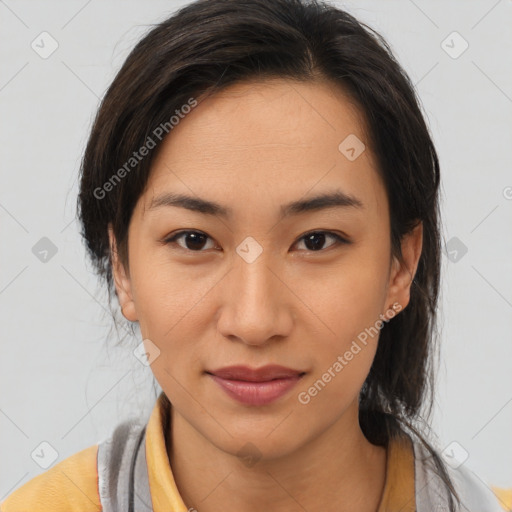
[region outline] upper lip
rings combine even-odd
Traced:
[[[304,372],[278,365],[269,365],[258,368],[252,368],[245,366],[231,366],[222,368],[215,370],[205,372],[211,374],[223,379],[236,380],[255,382],[263,382],[281,378],[287,378],[301,376],[306,372]]]

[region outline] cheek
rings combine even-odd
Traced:
[[[386,260],[377,254],[376,247],[373,254],[368,248],[361,247],[344,254],[335,265],[330,265],[325,272],[319,272],[317,268],[302,272],[300,279],[295,280],[294,290],[298,296],[302,297],[324,333],[329,345],[341,349],[361,332],[374,325],[384,311],[383,306],[386,297],[387,287],[387,273]]]
[[[320,343],[315,344],[313,372],[300,388],[298,398],[301,404],[311,403],[318,413],[328,418],[335,418],[358,398],[362,386],[368,375],[376,353],[382,323],[379,318],[378,306],[373,294],[365,294],[348,289],[347,296],[335,306],[326,305],[322,318],[330,328],[323,330],[324,335],[319,335]]]
[[[330,398],[338,403],[355,398],[368,374],[375,355],[382,323],[380,316],[384,312],[383,303],[385,296],[387,276],[384,259],[363,250],[353,253],[340,261],[339,265],[319,280],[317,275],[315,286],[310,286],[306,291],[306,286],[296,293],[307,298],[307,303],[315,317],[314,322],[319,325],[318,337],[322,342],[315,344],[315,370],[308,382],[308,386],[314,385],[319,391],[311,389],[312,393],[320,393],[324,386],[330,390],[322,394],[325,398],[318,400],[318,406],[322,408],[321,401],[327,408]],[[300,282],[309,283],[307,276]]]
[[[156,251],[152,254],[135,250],[131,263],[132,289],[142,338],[151,340],[159,350],[159,356],[151,363],[151,368],[160,385],[172,395],[177,383],[186,381],[188,373],[196,367],[202,356],[196,333],[203,328],[207,317],[205,309],[208,304],[208,294],[219,280],[218,275],[196,275],[198,271],[191,266],[178,268],[165,255],[165,250]]]
[[[198,275],[198,268],[194,269],[192,265],[177,265],[167,253],[165,247],[146,251],[134,247],[133,257],[131,261],[132,289],[142,333],[148,337],[152,336],[163,341],[181,324],[190,324],[189,315],[201,302],[215,282],[215,276],[207,275],[203,270],[203,275]]]

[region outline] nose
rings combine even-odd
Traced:
[[[267,259],[261,255],[256,261],[249,263],[240,258],[235,258],[234,268],[227,275],[220,293],[223,299],[218,324],[218,328],[221,334],[230,339],[256,346],[265,344],[270,341],[289,336],[291,330],[293,326],[293,294],[287,286],[286,278],[275,269],[270,267]]]

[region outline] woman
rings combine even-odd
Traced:
[[[254,510],[363,511],[501,510],[498,500],[464,465],[446,464],[419,427],[431,409],[440,259],[439,170],[438,158],[411,83],[382,38],[342,10],[322,3],[293,0],[198,0],[152,29],[132,51],[101,102],[82,163],[78,212],[87,249],[110,292],[114,290],[124,318],[140,327],[143,341],[134,352],[150,366],[162,390],[147,424],[130,422],[120,425],[109,439],[72,456],[18,489],[1,505],[4,512],[26,510],[183,511]]]

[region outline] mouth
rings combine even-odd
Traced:
[[[297,377],[305,374],[306,372],[278,365],[269,365],[254,369],[249,367],[240,365],[221,368],[216,370],[209,371],[205,372],[223,379],[253,382],[267,382],[272,380]]]
[[[268,404],[277,400],[289,392],[307,372],[276,365],[269,365],[255,369],[244,366],[233,366],[205,372],[228,396],[243,404],[255,406]]]

